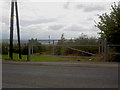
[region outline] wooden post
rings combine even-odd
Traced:
[[[10,26],[10,43],[9,52],[10,54],[9,55],[12,60],[13,58],[13,30],[14,26],[13,28],[14,24],[14,1],[12,0],[11,5],[11,13]]]
[[[107,41],[105,37],[104,44],[104,61],[107,61]]]
[[[30,61],[31,50],[31,46],[30,45],[31,41],[29,39],[28,46],[28,52],[27,61]]]

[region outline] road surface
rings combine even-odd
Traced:
[[[68,65],[54,65],[46,64],[46,65],[42,63],[43,64],[26,64],[20,63],[22,64],[10,63],[4,63],[3,66],[3,78],[2,84],[3,88],[117,88],[118,86],[118,69],[117,64],[111,65],[111,68],[108,63],[108,67],[103,64],[104,67],[99,67],[93,65],[95,64],[91,64],[94,66],[87,66],[87,64],[85,64],[86,66],[82,66],[82,63],[80,62],[76,64],[78,65],[69,65],[69,62]],[[59,63],[58,61],[57,63]],[[63,61],[62,63],[64,63]]]

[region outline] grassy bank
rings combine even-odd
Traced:
[[[76,58],[66,57],[67,58],[63,57],[54,57],[40,56],[32,56],[31,54],[31,61],[95,61],[99,62],[104,60],[100,59],[94,59],[82,58],[84,59],[80,58]],[[27,55],[22,55],[22,59],[19,59],[19,55],[14,53],[13,56],[13,60],[16,61],[27,61]],[[9,55],[2,55],[2,59],[8,60],[12,60],[9,58]]]

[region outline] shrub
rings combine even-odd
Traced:
[[[8,53],[8,44],[4,43],[2,43],[2,53],[3,55],[7,55]]]

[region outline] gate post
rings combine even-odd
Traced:
[[[54,55],[54,39],[53,41],[53,57]]]
[[[105,37],[104,42],[104,61],[107,61],[107,41]]]
[[[29,39],[28,46],[28,52],[27,61],[30,61],[30,57],[31,51],[30,41]]]
[[[101,40],[99,38],[99,51],[98,49],[99,53],[99,57],[100,57],[101,51]]]

